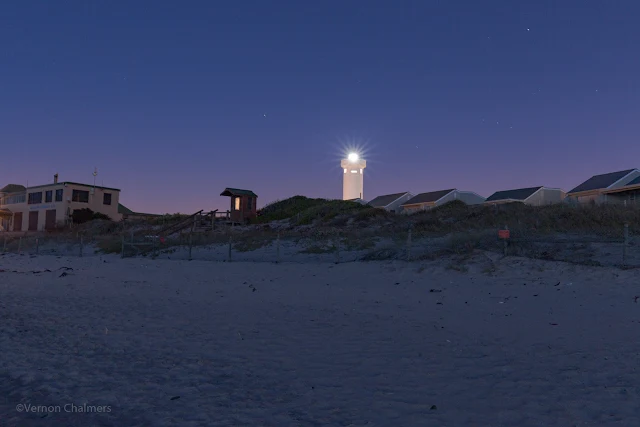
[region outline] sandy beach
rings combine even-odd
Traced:
[[[421,262],[285,263],[213,262],[95,256],[83,258],[8,254],[0,257],[0,425],[5,426],[588,426],[640,426],[639,392],[640,314],[638,272],[477,253],[457,268],[455,259]],[[77,411],[77,407],[104,408],[101,412]]]

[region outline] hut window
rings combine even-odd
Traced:
[[[234,208],[236,210],[240,210],[240,204],[241,200],[240,197],[235,197]]]

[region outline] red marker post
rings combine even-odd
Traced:
[[[504,256],[507,256],[507,249],[508,241],[510,238],[510,232],[507,225],[503,230],[498,230],[498,238],[503,240],[503,244]]]

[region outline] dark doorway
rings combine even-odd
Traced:
[[[39,211],[30,211],[29,214],[29,219],[28,230],[31,231],[37,231],[39,215]]]
[[[22,227],[23,217],[22,212],[18,212],[14,214],[13,225],[13,231],[22,231]]]
[[[55,229],[56,225],[56,210],[54,209],[52,210],[47,210],[46,212],[45,225],[45,230],[51,230]]]

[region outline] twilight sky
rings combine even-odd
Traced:
[[[259,205],[298,194],[314,197],[342,198],[340,159],[346,146],[360,146],[369,165],[365,171],[365,198],[400,191],[420,192],[453,188],[474,191],[486,197],[496,190],[543,185],[569,190],[592,175],[640,166],[640,0],[486,0],[462,0],[184,1],[28,1],[0,1],[0,183],[47,184],[58,171],[61,180],[92,183],[94,166],[98,168],[97,183],[122,189],[121,202],[134,210],[157,213],[228,208],[228,199],[218,195],[226,187],[248,188],[259,194]]]

